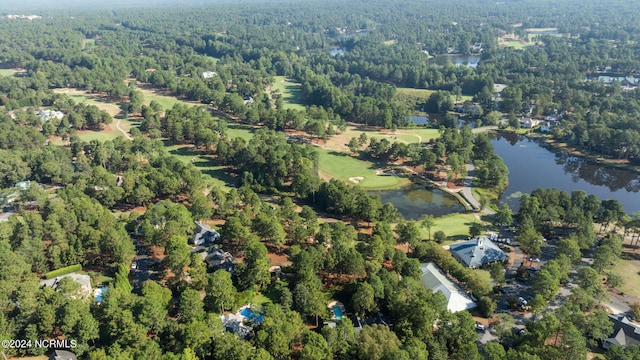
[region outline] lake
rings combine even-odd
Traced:
[[[465,211],[465,209],[455,197],[439,189],[428,189],[422,186],[414,185],[398,190],[370,192],[375,195],[380,195],[383,204],[389,202],[393,204],[404,218],[408,220],[413,220],[418,219],[424,214],[429,214],[437,217],[453,213]]]
[[[640,175],[632,171],[600,165],[571,155],[563,151],[553,149],[549,146],[516,134],[508,134],[507,136],[497,135],[492,141],[496,154],[501,156],[509,170],[509,185],[502,196],[501,200],[507,203],[515,212],[519,209],[519,200],[523,193],[529,193],[538,188],[556,188],[564,191],[583,190],[590,194],[595,194],[600,200],[611,199],[617,199],[628,213],[640,210]]]
[[[429,122],[429,117],[427,116],[417,115],[413,115],[408,118],[409,119],[416,125],[427,125]]]
[[[477,67],[477,66],[481,59],[480,56],[472,55],[438,55],[429,59],[428,62],[430,64],[435,64],[443,66],[449,63],[453,63],[456,67],[463,66],[468,66],[473,68]]]

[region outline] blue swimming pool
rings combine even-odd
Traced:
[[[96,289],[94,292],[94,298],[96,302],[101,303],[103,299],[105,291],[106,292],[108,288],[107,286]]]
[[[333,309],[333,311],[335,315],[336,320],[341,320],[341,319],[343,315],[341,310],[340,307],[336,306],[334,306]]]
[[[248,319],[249,320],[254,321],[257,323],[261,323],[263,320],[263,315],[259,313],[259,314],[254,313],[248,306],[240,311],[240,315]]]

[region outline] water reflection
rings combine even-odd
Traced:
[[[462,66],[466,66],[476,68],[481,59],[480,56],[472,55],[438,55],[428,60],[428,63],[435,64],[443,66],[449,63],[453,63],[457,67]]]
[[[465,211],[464,207],[452,196],[439,189],[428,189],[416,185],[397,190],[373,192],[372,193],[381,196],[382,203],[391,202],[405,218],[409,220],[419,219],[424,214],[430,214],[436,217],[458,212]]]
[[[516,194],[529,193],[539,187],[555,188],[569,192],[575,190],[583,190],[602,199],[616,199],[622,203],[627,212],[640,211],[640,175],[632,171],[610,167],[588,161],[571,155],[564,151],[554,149],[549,145],[537,142],[514,134],[496,135],[492,141],[496,153],[502,157],[510,172],[509,177],[509,185],[503,196],[503,200],[515,209],[519,208],[519,198]]]

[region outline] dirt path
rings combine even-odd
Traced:
[[[116,122],[116,128],[124,135],[126,139],[131,140],[133,140],[133,137],[127,132],[120,127],[121,121],[121,119],[118,119]]]

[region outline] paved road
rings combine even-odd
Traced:
[[[467,164],[467,175],[464,180],[464,185],[461,190],[463,196],[471,206],[475,209],[482,209],[480,202],[475,198],[472,192],[471,188],[473,180],[475,173],[475,166],[472,164]]]

